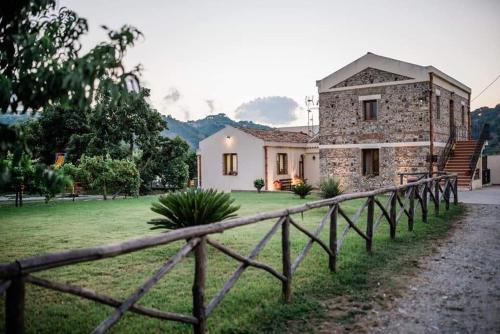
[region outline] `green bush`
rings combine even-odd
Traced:
[[[45,197],[45,202],[47,203],[59,193],[64,191],[65,187],[72,185],[73,182],[71,177],[65,174],[59,169],[46,168],[45,166],[40,164],[36,166],[36,169],[34,179],[35,187],[37,191],[40,195]]]
[[[103,199],[107,199],[108,194],[112,194],[114,199],[118,193],[136,196],[138,194],[140,183],[139,171],[133,162],[125,159],[122,160],[99,156],[91,157],[83,156],[79,166],[82,179],[88,187],[99,192],[103,195]]]
[[[340,180],[334,177],[330,177],[328,178],[323,180],[320,184],[321,197],[326,199],[328,198],[332,198],[339,195],[343,193],[343,191],[340,185]]]
[[[300,182],[297,184],[292,186],[291,189],[293,193],[297,195],[302,199],[303,199],[310,194],[313,188],[313,187],[305,182]]]
[[[262,188],[263,188],[265,184],[263,179],[261,178],[254,180],[254,186],[260,194]]]
[[[221,221],[236,216],[235,212],[239,209],[239,206],[233,205],[234,199],[227,193],[221,192],[211,189],[206,190],[198,189],[187,189],[189,190],[175,192],[160,196],[159,201],[152,204],[151,210],[166,217],[152,220],[148,223],[154,225],[153,229],[161,228],[172,229],[176,229],[193,226],[209,224]]]

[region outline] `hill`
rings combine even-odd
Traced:
[[[179,136],[184,139],[194,148],[198,148],[199,141],[200,141],[225,127],[227,125],[238,127],[245,127],[261,129],[270,129],[266,126],[257,124],[250,121],[234,121],[221,112],[220,114],[214,115],[210,115],[202,119],[184,122],[178,120],[170,116],[171,115],[163,117],[167,123],[168,129],[163,131],[162,134],[168,137],[172,138],[176,136]]]
[[[490,138],[488,141],[488,145],[485,149],[485,154],[488,155],[496,154],[500,154],[500,104],[498,104],[492,108],[486,107],[482,107],[475,110],[471,112],[472,128],[472,138],[478,138],[482,128],[485,123],[490,123]]]

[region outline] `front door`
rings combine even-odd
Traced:
[[[304,180],[304,155],[300,155],[299,162],[299,178],[303,180]]]
[[[450,129],[450,136],[455,135],[455,131],[454,114],[454,101],[452,100],[450,100],[449,105],[449,119],[450,125],[449,123]]]

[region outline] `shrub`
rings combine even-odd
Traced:
[[[112,193],[114,199],[118,193],[136,196],[138,193],[140,182],[139,172],[134,163],[126,159],[120,160],[107,157],[98,156],[94,157],[87,157],[85,156],[81,158],[80,171],[82,179],[90,188],[101,192],[103,199],[107,199],[108,193]]]
[[[331,177],[324,180],[320,183],[321,197],[326,199],[328,198],[332,198],[339,195],[343,193],[343,191],[340,185],[340,180],[336,179],[338,178]]]
[[[151,220],[149,223],[155,225],[152,229],[162,228],[171,229],[175,229],[199,225],[203,225],[221,221],[236,216],[235,212],[239,209],[239,206],[233,205],[234,199],[230,197],[230,194],[210,189],[206,190],[198,189],[187,189],[189,190],[175,192],[160,196],[159,201],[152,204],[151,210],[165,217],[165,218]]]
[[[293,185],[291,189],[293,193],[299,196],[300,196],[301,199],[303,199],[310,194],[313,188],[313,187],[305,182],[299,182],[298,184],[294,185]]]
[[[66,175],[59,169],[55,169],[47,168],[43,165],[37,165],[35,173],[35,179],[34,181],[36,189],[40,195],[45,197],[45,203],[47,203],[59,193],[64,191],[65,187],[72,184],[73,182],[70,176]]]
[[[260,194],[262,188],[263,188],[265,184],[263,179],[261,178],[254,180],[254,186]]]

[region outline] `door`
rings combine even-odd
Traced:
[[[304,180],[304,155],[300,155],[299,162],[299,178],[303,180]]]
[[[450,136],[451,136],[455,135],[455,131],[454,114],[454,101],[450,99],[449,106],[449,118]]]

